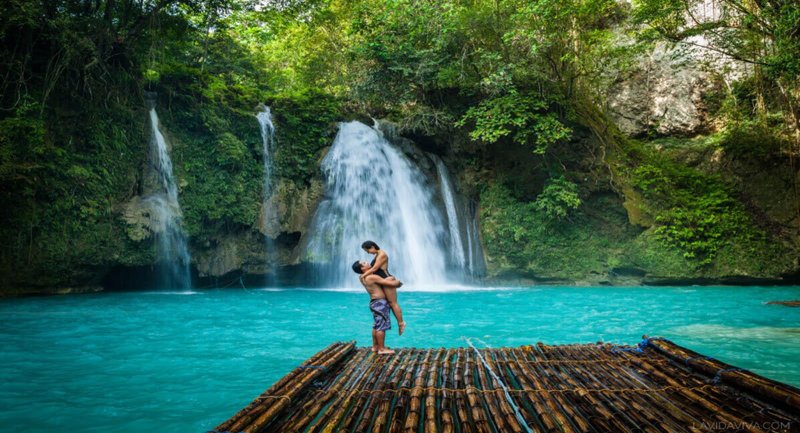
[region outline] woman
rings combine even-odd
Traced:
[[[394,278],[388,271],[388,254],[379,247],[375,242],[369,240],[362,243],[362,249],[368,253],[376,256],[370,264],[371,268],[361,274],[360,278],[364,278],[373,273],[385,279]],[[407,324],[403,321],[402,312],[397,299],[397,289],[392,287],[383,287],[386,299],[389,303],[395,317],[398,322],[399,335],[402,335]]]

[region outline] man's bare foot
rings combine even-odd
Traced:
[[[387,348],[382,349],[377,352],[380,355],[391,354],[395,354],[395,351]]]
[[[376,352],[378,350],[373,346],[372,345],[371,350],[372,352]]]
[[[406,322],[399,322],[398,325],[399,335],[402,335],[406,326]]]

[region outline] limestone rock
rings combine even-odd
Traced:
[[[312,179],[310,185],[304,188],[298,186],[292,181],[281,179],[275,187],[271,196],[262,207],[259,213],[259,220],[257,224],[258,231],[264,235],[274,239],[282,233],[293,233],[298,232],[302,233],[306,231],[318,203],[324,192],[324,186],[320,180]]]
[[[135,196],[129,202],[122,204],[122,218],[127,225],[126,232],[129,238],[134,241],[141,241],[150,237],[153,231],[153,224],[151,220],[151,206],[139,196]]]
[[[252,250],[252,242],[248,242],[247,237],[233,234],[225,236],[217,241],[214,247],[194,254],[195,263],[200,276],[221,276],[233,271],[240,269],[245,261],[249,250]]]
[[[170,206],[174,208],[172,212],[175,215],[180,215],[181,211],[177,203],[172,203],[162,194],[153,194],[145,197],[136,196],[127,202],[121,205],[121,213],[122,219],[127,223],[126,232],[131,240],[139,242],[146,239],[155,233],[160,233],[164,231],[168,222],[164,213],[156,211],[156,207]]]
[[[612,84],[609,93],[609,112],[622,131],[633,136],[639,136],[654,132],[660,135],[692,136],[705,131],[710,125],[705,98],[709,94],[719,90],[728,83],[746,76],[747,71],[742,63],[693,45],[677,45],[658,43],[651,51],[639,57],[637,65],[630,71],[624,74]],[[689,42],[701,45],[707,44],[700,38]]]

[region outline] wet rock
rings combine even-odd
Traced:
[[[769,305],[780,305],[790,307],[800,307],[800,300],[795,300],[791,301],[770,301],[766,303]]]

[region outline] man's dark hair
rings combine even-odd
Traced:
[[[363,242],[361,246],[363,249],[367,249],[374,248],[377,250],[380,250],[380,248],[374,241],[368,240],[364,242]]]
[[[360,261],[355,261],[352,266],[353,271],[357,273],[357,274],[361,274],[363,273]]]

